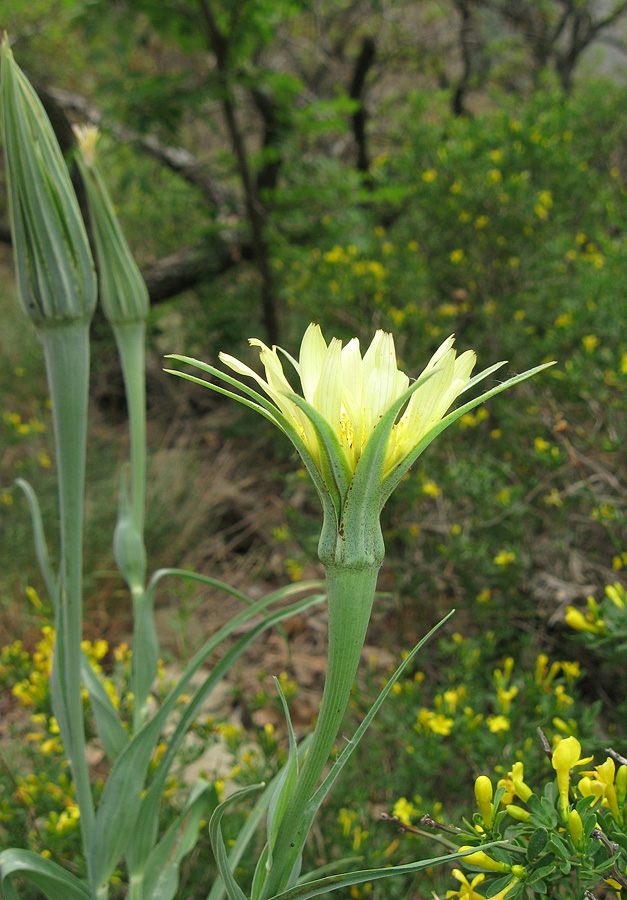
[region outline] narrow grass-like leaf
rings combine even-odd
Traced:
[[[251,840],[255,835],[260,822],[268,807],[281,775],[281,771],[279,771],[265,789],[248,816],[243,826],[240,830],[233,846],[228,856],[228,864],[231,871],[235,870]],[[217,877],[206,900],[223,900],[226,890],[222,879]],[[304,756],[311,741],[311,733],[303,739],[298,747],[298,757],[300,762]]]
[[[309,883],[314,880],[341,869],[349,865],[363,861],[363,856],[352,856],[336,860],[321,866],[300,877],[296,883],[297,885]]]
[[[255,872],[251,894],[252,900],[256,900],[260,895],[267,872],[272,864],[272,849],[280,826],[291,797],[298,774],[298,752],[287,702],[278,679],[274,679],[283,709],[287,726],[289,741],[288,758],[281,772],[276,788],[269,805],[266,826],[267,832],[265,854],[260,860]]]
[[[280,410],[252,388],[212,366],[188,357],[172,354],[166,357],[194,366],[221,379],[240,390],[256,402],[253,402],[212,382],[207,381],[177,370],[165,369],[168,374],[173,374],[226,396],[259,413],[279,428],[290,439],[310,474],[318,491],[321,501],[326,513],[331,502],[331,497],[327,486],[321,476],[315,461],[303,439],[283,415]],[[331,508],[336,509],[333,504]]]
[[[210,692],[249,645],[262,633],[274,625],[320,601],[321,597],[315,596],[306,598],[267,617],[236,642],[215,666],[211,673],[196,690],[182,714],[145,796],[140,799],[149,760],[144,761],[143,748],[139,747],[137,765],[129,760],[129,768],[135,769],[135,777],[142,781],[126,789],[132,791],[132,803],[124,796],[126,818],[122,817],[116,803],[117,795],[115,787],[106,795],[116,772],[115,768],[105,788],[105,794],[108,804],[107,815],[119,822],[117,828],[125,830],[124,841],[118,836],[109,837],[109,832],[105,831],[107,820],[99,807],[96,819],[101,840],[115,843],[117,855],[113,867],[126,847],[128,864],[131,872],[143,872],[158,831],[158,814],[164,784],[177,751],[203,703]],[[268,597],[243,612],[214,636],[196,655],[156,715],[133,740],[131,747],[148,728],[157,727],[156,735],[151,734],[153,749],[167,716],[195,673],[205,660],[234,629],[233,622],[240,624],[268,605]]]
[[[129,736],[120,719],[108,693],[105,689],[86,655],[82,652],[81,659],[81,678],[89,695],[90,703],[94,717],[98,736],[109,759],[114,762],[129,742]]]
[[[245,895],[233,877],[225,847],[221,829],[221,820],[227,808],[238,800],[252,792],[262,790],[266,785],[262,783],[257,785],[253,785],[235,792],[218,806],[211,818],[209,825],[210,836],[218,870],[222,879],[229,900],[246,900]]]
[[[549,362],[533,368],[511,378],[456,409],[447,415],[428,432],[409,455],[386,478],[382,488],[381,507],[383,506],[404,475],[420,455],[439,434],[455,421],[481,403],[509,388],[552,366],[555,362]],[[476,378],[487,377],[491,370],[487,369]]]
[[[201,779],[194,786],[183,809],[150,854],[146,868],[146,873],[143,884],[142,900],[172,900],[178,888],[180,865],[183,859],[196,845],[201,822],[213,812],[219,803],[214,785]]]
[[[423,637],[397,668],[377,698],[352,737],[335,761],[331,769],[322,783],[314,794],[304,814],[302,831],[306,835],[309,831],[316,815],[323,801],[329,793],[344,767],[362,739],[371,722],[395,684],[403,673],[412,662],[420,650],[454,613],[453,609]]]
[[[40,571],[51,603],[56,607],[58,600],[57,594],[58,592],[57,579],[53,572],[49,558],[42,516],[38,500],[35,492],[31,485],[23,479],[19,478],[15,482],[25,495],[28,502],[32,525],[35,551]]]
[[[0,853],[0,896],[5,900],[20,900],[13,883],[14,878],[22,879],[38,888],[49,900],[93,900],[86,884],[51,860],[42,857],[28,850],[10,849]]]
[[[448,864],[462,858],[472,852],[476,852],[477,847],[472,850],[424,860],[402,865],[362,870],[351,873],[345,873],[327,876],[323,878],[303,883],[275,895],[269,900],[304,900],[349,886],[410,873],[444,864]],[[497,846],[502,846],[505,842],[493,842],[481,846],[482,850]]]

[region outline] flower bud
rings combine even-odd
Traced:
[[[487,776],[482,775],[477,777],[474,787],[475,795],[478,807],[482,816],[484,828],[489,829],[492,823],[493,808],[492,810],[493,787],[491,781]]]
[[[463,857],[463,861],[469,865],[474,866],[489,871],[503,873],[507,873],[511,871],[511,865],[496,860],[487,855],[484,851],[478,850]],[[463,846],[458,849],[461,852],[474,849],[469,846]]]
[[[94,126],[75,129],[79,150],[77,160],[86,190],[92,228],[98,258],[100,298],[105,315],[112,324],[130,323],[145,320],[148,314],[149,300],[146,285],[127,243],[116,215],[107,186],[97,161],[96,150],[98,131]]]
[[[507,813],[513,818],[517,820],[525,823],[530,820],[530,812],[527,810],[513,804],[507,804],[506,809]]]
[[[38,328],[70,321],[89,321],[96,303],[96,280],[93,262],[84,225],[66,165],[49,120],[34,90],[14,60],[6,37],[2,47],[2,117],[13,250],[17,276],[17,288],[21,303]]]
[[[583,843],[583,827],[581,817],[576,809],[572,809],[568,817],[568,830],[575,846],[579,850],[581,850]]]

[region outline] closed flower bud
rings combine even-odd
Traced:
[[[512,870],[510,865],[494,859],[481,850],[478,850],[473,853],[468,854],[467,856],[463,857],[463,861],[469,865],[474,866],[489,871],[504,873],[508,873]],[[459,848],[459,852],[474,849],[468,846],[463,846]]]
[[[146,320],[149,304],[148,292],[143,278],[129,248],[114,210],[107,186],[97,161],[96,150],[98,131],[93,127],[75,129],[79,150],[77,160],[87,194],[91,222],[98,260],[100,297],[105,316],[113,324],[129,323]]]
[[[89,321],[96,303],[96,280],[93,262],[83,221],[65,162],[48,118],[33,88],[15,62],[6,37],[2,49],[2,120],[6,161],[9,207],[18,292],[22,305],[38,327],[51,326],[64,322]]]
[[[583,827],[581,817],[576,809],[572,809],[568,817],[568,830],[575,846],[579,851],[583,845]]]
[[[509,803],[506,807],[507,813],[513,818],[519,821],[524,822],[528,822],[530,819],[530,812],[524,808]]]
[[[477,804],[482,817],[484,828],[489,829],[492,824],[492,817],[493,813],[492,806],[493,789],[491,781],[487,776],[482,775],[477,777],[474,788]]]

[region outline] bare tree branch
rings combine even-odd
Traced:
[[[61,108],[78,114],[90,123],[107,130],[119,141],[135,145],[190,183],[201,190],[211,205],[219,209],[228,206],[232,209],[236,204],[234,198],[230,196],[203,171],[206,166],[185,148],[168,146],[152,135],[143,135],[107,117],[86,98],[76,93],[57,88],[51,88],[49,92]]]
[[[231,76],[230,46],[227,35],[220,30],[213,13],[209,0],[198,0],[209,47],[215,55],[217,73],[220,84],[221,104],[244,192],[247,219],[250,227],[256,265],[260,276],[263,319],[267,337],[271,343],[277,343],[279,330],[277,308],[270,262],[270,255],[265,232],[266,212],[260,200],[255,179],[251,170],[244,137],[239,126]]]
[[[223,243],[211,248],[206,247],[184,248],[159,260],[142,271],[148,289],[151,305],[159,304],[206,281],[224,273],[245,259],[250,261],[253,252],[249,246],[228,246]]]
[[[353,132],[357,149],[357,160],[356,165],[359,172],[368,173],[369,169],[369,159],[367,149],[367,139],[366,130],[367,112],[364,101],[365,86],[368,73],[376,58],[376,46],[374,38],[367,36],[363,38],[361,50],[356,60],[349,92],[351,99],[359,103],[352,117]]]

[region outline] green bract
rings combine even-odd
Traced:
[[[99,294],[105,316],[113,323],[128,323],[146,319],[149,306],[148,293],[144,280],[132,255],[122,231],[96,157],[97,129],[93,127],[75,128],[79,150],[77,160],[87,194],[91,223],[96,246],[99,271]]]
[[[380,511],[396,486],[430,442],[454,421],[490,397],[546,368],[550,362],[507,380],[446,415],[448,409],[455,399],[504,365],[501,361],[470,378],[475,353],[467,351],[456,359],[452,337],[445,341],[413,384],[397,367],[392,336],[379,331],[362,360],[356,338],[343,347],[335,338],[327,346],[317,326],[310,325],[302,341],[299,363],[279,347],[269,348],[255,338],[250,343],[260,349],[260,358],[266,370],[267,381],[232,356],[221,354],[221,360],[238,374],[253,378],[269,396],[272,402],[251,387],[214,367],[188,357],[173,355],[168,357],[201,369],[240,391],[239,395],[217,384],[180,372],[173,373],[237,400],[270,420],[291,440],[316,485],[325,513],[319,548],[320,558],[324,564],[357,567],[382,562],[384,549],[379,523]],[[293,364],[303,387],[303,396],[294,392],[285,376],[277,350]]]
[[[24,307],[37,326],[54,325],[64,321],[88,320],[93,313],[96,301],[96,278],[87,236],[66,165],[46,114],[35,92],[14,60],[6,37],[2,49],[2,119],[6,159],[10,217],[19,297]]]

